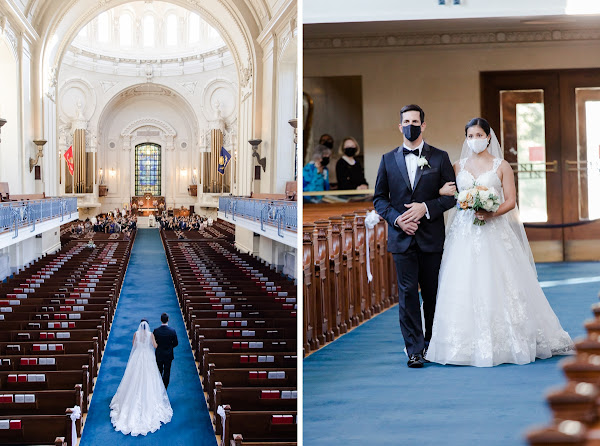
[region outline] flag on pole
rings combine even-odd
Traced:
[[[71,175],[74,175],[74,166],[73,153],[72,146],[70,146],[68,150],[65,152],[64,157],[67,163],[69,171]]]
[[[218,172],[222,175],[226,174],[225,173],[225,169],[230,161],[231,157],[230,153],[223,147],[222,146],[220,153],[218,167]]]

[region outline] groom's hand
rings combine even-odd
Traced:
[[[409,209],[405,213],[400,216],[400,220],[403,222],[417,222],[425,215],[427,211],[427,206],[423,203],[410,203],[404,205]]]
[[[401,229],[408,235],[409,235],[413,236],[417,230],[418,229],[419,221],[415,222],[404,222],[401,220],[401,216],[400,216],[395,220],[395,225],[399,227]]]

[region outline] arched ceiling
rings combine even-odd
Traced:
[[[258,37],[274,15],[273,8],[281,8],[281,0],[163,0],[197,13],[219,33],[227,45],[237,69],[241,85],[245,86],[251,79],[256,70],[256,65],[260,58],[260,48],[256,42]],[[38,53],[44,68],[43,81],[44,91],[76,36],[83,27],[102,12],[117,6],[132,2],[132,0],[64,0],[58,1],[36,0],[20,0],[24,6],[23,13],[34,27],[41,39],[41,47]]]

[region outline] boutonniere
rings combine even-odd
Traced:
[[[422,170],[425,166],[430,167],[431,167],[428,161],[425,157],[426,156],[422,156],[417,159],[417,164],[421,169]]]

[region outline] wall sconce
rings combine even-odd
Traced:
[[[103,168],[99,168],[98,171],[99,180],[99,184],[103,184]]]
[[[182,176],[187,176],[187,169],[183,167],[180,170],[181,177]]]
[[[7,120],[2,118],[0,118],[0,135],[1,133],[1,129],[7,122]],[[1,138],[0,141],[1,143]]]
[[[251,144],[253,152],[252,156],[256,158],[259,165],[262,166],[264,172],[266,169],[266,159],[264,156],[262,159],[258,153],[258,147],[262,141],[261,139],[254,139],[247,141]]]
[[[114,167],[111,167],[109,171],[109,175],[114,177],[116,175],[116,171]]]
[[[43,157],[43,146],[48,142],[45,140],[35,140],[33,141],[37,148],[37,151],[35,160],[31,157],[29,158],[30,172],[32,171],[34,166],[38,164],[39,158]]]

